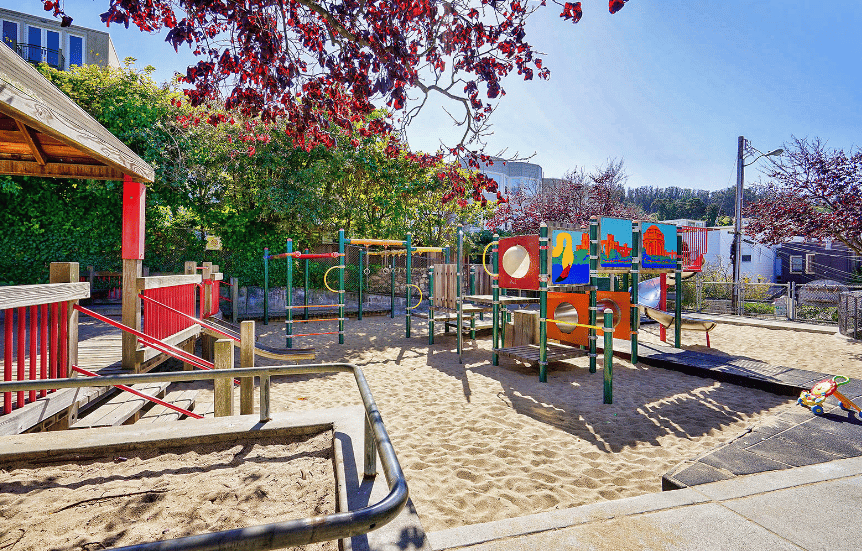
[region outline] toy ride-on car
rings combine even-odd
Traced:
[[[829,379],[825,379],[820,381],[813,386],[810,391],[803,391],[797,401],[797,403],[810,408],[813,413],[820,415],[824,413],[823,404],[828,396],[834,396],[839,400],[842,410],[850,412],[857,412],[862,416],[862,409],[837,390],[838,386],[845,384],[849,382],[849,378],[841,375],[837,375]]]

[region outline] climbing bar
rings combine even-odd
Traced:
[[[290,320],[290,323],[302,323],[315,322],[338,321],[344,318],[321,318],[319,319],[315,318],[311,318],[313,319]]]
[[[397,256],[406,254],[406,249],[400,249],[398,250],[389,250],[371,251],[367,251],[367,255],[372,256],[370,255],[389,256]]]
[[[201,419],[204,417],[192,412],[170,403],[164,401],[156,397],[150,396],[125,385],[119,384],[114,386],[119,389],[133,394],[155,403],[166,407],[192,418]],[[98,378],[99,374],[79,367],[75,365],[71,365],[72,370],[91,377]]]
[[[392,246],[405,246],[405,241],[401,240],[368,239],[345,239],[346,244],[359,245],[369,245]]]
[[[288,257],[292,257],[298,259],[312,259],[335,258],[341,257],[346,255],[337,252],[325,253],[303,253],[299,251],[289,252],[272,255],[265,258],[272,260],[283,259]]]
[[[431,252],[440,253],[444,253],[444,247],[417,247],[412,249],[414,253],[433,253]]]
[[[487,250],[496,242],[494,241],[490,242],[484,249],[482,255],[482,263],[483,267],[486,272],[492,279],[498,279],[498,274],[491,273],[487,268],[486,259]]]
[[[292,337],[303,337],[307,336],[328,335],[335,335],[341,333],[337,331],[334,332],[322,332],[318,333],[298,334],[292,335]]]
[[[325,304],[321,305],[316,304],[312,305],[292,305],[289,307],[293,309],[300,308],[314,308],[333,307],[337,307],[340,305],[338,304]]]
[[[420,287],[418,285],[414,284],[410,283],[412,284],[407,284],[407,287],[415,287],[419,292],[419,299],[415,306],[408,307],[409,310],[411,310],[419,307],[422,301],[423,297],[422,291]]]
[[[592,329],[600,331],[604,331],[604,328],[602,326],[583,324],[578,323],[552,319],[548,319],[544,320],[550,323],[554,323],[556,324],[577,327],[581,327],[589,329]]]
[[[330,287],[327,281],[327,277],[330,271],[334,269],[344,268],[344,266],[340,265],[330,267],[324,274],[323,279],[324,286],[331,292],[340,292]],[[340,303],[339,306],[341,306]]]

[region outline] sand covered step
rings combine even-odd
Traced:
[[[175,410],[163,405],[156,404],[140,417],[137,423],[158,423],[174,421],[187,417]],[[166,394],[164,401],[179,407],[190,411],[194,409],[198,393],[197,389],[183,390],[173,391]]]
[[[126,423],[137,416],[142,409],[152,403],[151,401],[128,392],[123,391],[83,417],[70,427],[74,429],[110,426],[118,426]],[[170,383],[166,382],[159,382],[134,385],[130,388],[147,395],[160,398],[164,396],[166,390]]]

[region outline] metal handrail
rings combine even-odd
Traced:
[[[104,376],[97,380],[90,378],[69,378],[32,381],[0,382],[0,392],[8,391],[107,386],[158,381],[176,382],[238,377],[260,377],[260,421],[270,421],[269,396],[271,375],[294,375],[339,372],[352,372],[356,380],[366,413],[364,447],[364,475],[369,478],[376,473],[376,457],[378,450],[390,493],[376,504],[359,509],[322,516],[286,521],[122,547],[116,551],[249,551],[278,549],[365,534],[389,522],[399,514],[408,499],[407,484],[388,435],[363,373],[358,366],[345,363],[316,364],[255,367],[202,371],[166,372]]]
[[[40,45],[17,42],[15,49],[19,56],[32,63],[39,63],[44,62],[54,68],[62,70],[65,65],[65,58],[61,49],[48,48]],[[56,54],[56,63],[49,62],[49,54]],[[34,59],[33,52],[39,51],[38,59]]]

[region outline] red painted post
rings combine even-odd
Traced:
[[[38,375],[37,368],[37,337],[38,335],[37,328],[38,306],[31,306],[29,313],[30,318],[29,339],[30,370],[29,377],[30,380],[36,380]],[[29,393],[29,402],[33,403],[36,399],[36,391],[32,389]]]
[[[58,374],[60,378],[66,378],[68,375],[67,371],[68,361],[68,303],[65,302],[60,303],[59,332],[59,372]]]
[[[4,381],[12,381],[12,365],[13,359],[12,355],[13,339],[13,314],[14,310],[12,308],[4,310],[4,373],[3,377]],[[3,392],[3,413],[7,414],[11,413],[11,402],[12,394],[9,392]]]
[[[19,307],[17,313],[17,340],[17,357],[18,363],[17,376],[17,380],[21,381],[26,379],[25,372],[26,328],[26,307]],[[16,398],[17,403],[16,410],[24,406],[24,391],[18,391]]]
[[[658,305],[659,309],[665,312],[667,311],[667,277],[665,273],[660,274],[660,292],[659,303]],[[659,328],[660,334],[660,338],[662,342],[666,342],[666,328],[661,324]]]
[[[129,175],[124,175],[123,198],[122,258],[125,259],[144,260],[145,218],[145,203],[146,188],[145,184],[134,182]]]
[[[58,355],[58,336],[57,332],[58,328],[58,312],[57,303],[51,303],[50,308],[49,333],[49,351],[50,355],[49,368],[50,378],[57,378],[58,374],[58,364],[59,360]]]
[[[48,378],[48,349],[47,345],[48,333],[47,325],[48,315],[48,308],[47,304],[42,304],[40,310],[40,331],[39,335],[40,343],[40,379],[44,380]],[[40,397],[46,397],[47,391],[43,388],[39,393]]]

